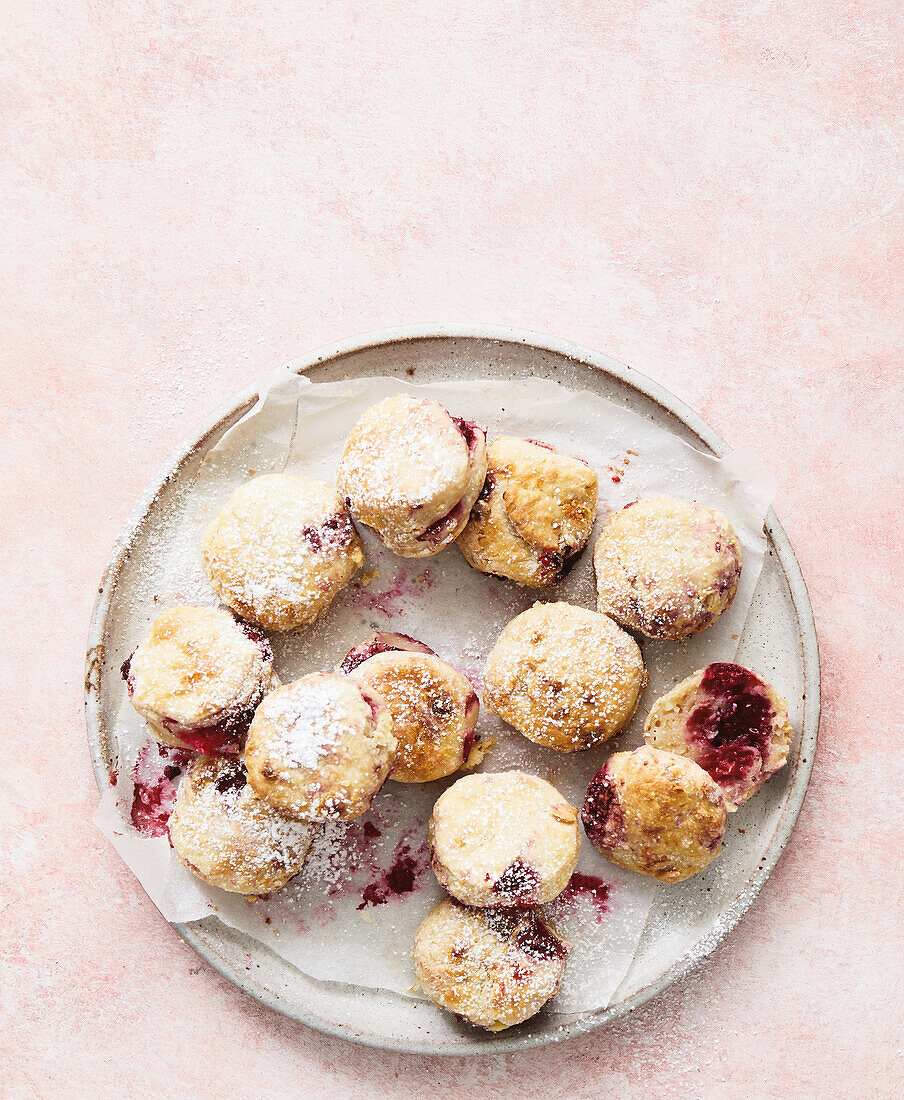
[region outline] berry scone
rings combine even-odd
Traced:
[[[469,680],[422,644],[399,635],[382,634],[383,639],[394,637],[398,644],[390,645],[376,637],[352,650],[340,667],[351,666],[349,674],[383,700],[390,712],[397,749],[389,778],[401,783],[425,783],[450,775],[464,767],[474,767],[484,758],[486,747],[479,745],[474,731],[479,713],[479,700]],[[371,655],[357,660],[372,649]]]
[[[201,546],[205,571],[216,594],[241,616],[271,631],[293,631],[316,621],[364,563],[362,545],[343,500],[331,484],[295,475],[270,474],[258,476],[234,491],[206,529]]]
[[[736,593],[741,571],[741,546],[727,517],[701,504],[652,495],[613,513],[606,522],[594,549],[599,611],[612,617],[624,627],[655,639],[680,640],[706,629],[729,607]]]
[[[475,424],[449,414],[440,404],[426,398],[396,395],[366,410],[349,435],[337,471],[337,485],[355,518],[374,530],[383,542],[400,556],[417,558],[434,555],[455,540],[464,527],[486,477],[485,433]]]
[[[427,829],[435,876],[446,891],[467,905],[505,907],[544,904],[558,896],[566,886],[577,863],[580,845],[577,811],[552,785],[538,777],[517,771],[465,775],[448,788],[436,802]]]
[[[531,910],[470,909],[451,899],[444,899],[430,912],[419,927],[412,952],[418,983],[432,1002],[470,1023],[495,1033],[531,1018],[555,995],[561,982],[570,946]]]
[[[757,674],[735,663],[719,662],[697,671],[655,702],[645,723],[644,736],[648,744],[686,756],[695,761],[721,786],[730,812],[749,798],[787,762],[791,737],[787,703]]]
[[[628,725],[648,679],[640,650],[634,639],[604,615],[563,602],[535,604],[506,625],[487,660],[484,675],[484,704],[532,741],[562,752],[574,752],[606,740]]]
[[[598,474],[582,461],[564,454],[541,442],[502,435],[487,448],[487,478],[457,543],[470,565],[480,571],[501,576],[530,587],[543,588],[559,583],[568,565],[587,543],[594,523],[597,502]]]
[[[253,626],[237,621],[231,613],[222,609],[181,606],[165,610],[154,618],[144,639],[121,669],[133,707],[146,721],[149,734],[161,744],[206,753],[233,755],[239,753],[258,704],[278,682],[273,671],[273,652],[267,638]]]
[[[257,711],[248,734],[244,757],[250,786],[279,811],[291,817],[309,820],[348,820],[364,813],[389,774],[396,747],[390,712],[373,692],[348,676],[331,673],[318,673],[306,676],[269,694]]]
[[[589,841],[609,860],[625,868],[652,876],[663,882],[679,882],[700,871],[719,855],[728,815],[721,789],[701,767],[686,757],[644,746],[633,751],[614,754],[590,782],[580,816]]]
[[[280,888],[301,870],[313,837],[314,825],[285,817],[257,795],[247,782],[245,769],[241,761],[204,756],[196,760],[180,785],[173,813],[169,820],[169,832],[173,847],[181,863],[204,881],[223,890],[249,895],[267,894]]]

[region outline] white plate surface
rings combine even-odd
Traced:
[[[630,970],[609,1008],[567,1016],[543,1014],[496,1037],[468,1028],[431,1005],[385,992],[311,979],[256,942],[214,918],[176,927],[180,935],[223,975],[265,1004],[321,1031],[365,1044],[410,1052],[456,1054],[505,1052],[556,1041],[594,1028],[635,1007],[682,976],[693,964],[714,949],[748,908],[782,852],[802,804],[816,748],[819,713],[818,651],[810,604],[794,553],[772,511],[766,521],[768,552],[736,658],[769,678],[798,715],[788,766],[732,818],[730,871],[659,891]],[[722,439],[685,405],[641,375],[603,355],[564,342],[519,331],[483,326],[432,326],[392,330],[322,350],[291,365],[315,381],[333,381],[364,375],[393,375],[413,381],[487,377],[506,379],[538,376],[597,393],[663,425],[694,447],[721,456],[729,449]],[[255,392],[248,390],[217,411],[194,437],[177,449],[134,508],[108,562],[92,617],[85,684],[88,737],[99,788],[106,789],[117,747],[109,742],[120,691],[119,670],[108,643],[121,627],[130,589],[149,541],[166,537],[174,504],[189,490],[201,460],[222,433],[252,406]]]

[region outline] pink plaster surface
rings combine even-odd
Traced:
[[[902,455],[904,448],[902,129],[904,122],[904,8],[887,0],[618,3],[302,3],[160,0],[119,4],[8,0],[2,39],[2,441],[3,764],[0,773],[0,1094],[13,1096],[386,1097],[863,1097],[904,1095],[904,891],[902,887]],[[89,819],[98,798],[85,744],[82,704],[83,648],[92,602],[108,551],[137,494],[193,423],[259,372],[324,342],[398,323],[445,320],[488,321],[554,333],[612,353],[681,395],[734,444],[754,446],[780,480],[776,508],[797,550],[815,607],[824,668],[824,719],[811,789],[786,855],[738,930],[690,977],[621,1023],[561,1046],[505,1057],[451,1062],[370,1051],[321,1036],[260,1007],[199,961],[167,926]]]

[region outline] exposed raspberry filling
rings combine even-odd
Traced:
[[[511,863],[497,880],[492,884],[492,892],[499,897],[501,906],[523,906],[531,904],[540,881],[540,877],[537,871],[523,860],[517,858]]]
[[[340,550],[345,548],[352,542],[354,535],[354,528],[348,513],[337,513],[327,518],[320,526],[310,526],[303,529],[301,533],[301,539],[304,545],[313,552],[317,553],[327,550]]]
[[[542,922],[532,915],[531,923],[515,937],[514,942],[517,948],[527,954],[539,959],[548,960],[565,958],[568,952],[568,946]]]
[[[254,714],[264,695],[264,690],[260,685],[247,702],[225,709],[217,721],[208,725],[187,727],[170,718],[160,718],[160,724],[192,750],[204,754],[227,756],[237,755],[243,747]]]
[[[373,656],[382,652],[405,651],[420,652],[435,656],[434,651],[422,643],[407,635],[389,632],[378,632],[372,639],[360,644],[349,651],[340,666],[339,671],[348,674]]]
[[[460,500],[451,511],[432,524],[417,537],[417,541],[432,547],[438,545],[460,524],[464,517],[464,509],[463,504]],[[470,462],[481,438],[485,438],[485,432],[476,423],[453,416],[452,419],[467,444]],[[483,491],[488,492],[485,481]]]
[[[468,448],[469,456],[473,454],[476,449],[481,438],[485,438],[485,431],[474,422],[453,416],[451,418],[455,424],[465,441]]]
[[[250,699],[246,703],[223,709],[222,716],[212,723],[199,726],[185,726],[172,719],[164,717],[160,719],[160,725],[194,751],[204,754],[231,756],[238,754],[243,746],[254,714],[264,695],[263,687],[259,686]],[[261,629],[234,616],[237,625],[248,638],[258,646],[265,662],[272,665],[273,653],[270,641]],[[134,679],[131,672],[131,662],[134,657],[134,651],[122,664],[120,671],[130,697],[134,694]]]
[[[528,924],[519,931],[512,941],[515,947],[527,954],[539,959],[560,959],[566,956],[568,948],[532,911],[528,915]],[[503,909],[488,908],[483,911],[488,928],[501,939],[507,940],[511,938],[517,927],[523,922],[525,914],[521,911],[515,912]]]
[[[247,783],[247,775],[243,761],[234,760],[225,764],[215,782],[215,789],[223,795],[232,790],[242,790]]]
[[[761,773],[769,756],[774,712],[765,685],[756,674],[734,663],[723,662],[709,665],[704,671],[699,688],[700,699],[688,716],[685,727],[694,743],[694,759],[720,784],[737,784]]]
[[[625,826],[623,813],[617,792],[608,773],[608,763],[600,769],[591,781],[581,811],[581,819],[586,833],[592,844],[601,850],[614,848],[625,839]]]
[[[470,729],[467,733],[463,741],[462,748],[462,759],[465,763],[470,756],[471,752],[478,743],[478,738],[474,730]]]
[[[451,511],[428,527],[417,537],[417,541],[432,547],[438,545],[445,539],[447,535],[457,527],[463,517],[464,511],[463,503],[459,501]]]

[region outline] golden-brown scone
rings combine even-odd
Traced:
[[[552,785],[538,777],[517,771],[465,775],[445,791],[437,801],[427,827],[433,868],[440,885],[460,901],[471,906],[524,906],[548,903],[566,887],[577,862],[580,846],[577,812]]]
[[[229,755],[239,753],[255,710],[265,694],[278,684],[273,669],[273,652],[267,639],[258,629],[236,620],[230,612],[221,609],[181,606],[161,611],[153,620],[144,639],[121,668],[132,704],[146,721],[149,733],[159,743],[200,752]]]
[[[412,955],[419,985],[432,1001],[469,1023],[495,1033],[533,1017],[557,993],[565,968],[566,954],[571,947],[531,910],[472,909],[445,898],[427,915],[416,935]]]
[[[587,464],[539,442],[504,436],[495,439],[487,449],[487,477],[468,522],[456,542],[470,565],[483,572],[502,576],[524,585],[541,588],[557,584],[569,562],[585,547],[596,515],[598,476]]]
[[[606,616],[564,602],[538,603],[508,623],[488,657],[484,675],[484,704],[531,740],[562,752],[573,752],[603,742],[628,725],[648,679],[638,644]]]
[[[244,755],[249,782],[259,796],[288,816],[310,820],[347,820],[365,813],[390,771],[396,747],[390,713],[380,699],[351,677],[332,673],[318,673],[304,677],[271,693],[257,711],[248,734]]]
[[[730,606],[737,590],[741,569],[741,546],[728,518],[702,504],[653,495],[629,505],[609,516],[594,549],[599,611],[612,616],[621,625],[652,638],[680,640],[707,628]]]
[[[720,788],[701,767],[686,757],[644,746],[631,752],[615,753],[592,779],[580,814],[588,839],[606,858],[627,869],[652,876],[663,882],[679,882],[702,870],[720,854],[727,818],[726,804]]]
[[[734,663],[719,662],[700,669],[654,703],[645,724],[644,737],[651,746],[684,755],[695,761],[721,786],[730,812],[749,798],[786,763],[791,739],[787,702],[754,672]]]
[[[338,467],[337,484],[355,518],[372,528],[389,548],[401,556],[418,558],[433,555],[451,543],[462,530],[484,482],[486,471],[485,433],[474,423],[455,417],[433,400],[403,394],[388,398],[367,410],[351,431]]]
[[[206,529],[201,546],[205,571],[216,594],[239,615],[271,631],[293,631],[316,621],[363,564],[363,548],[343,500],[331,484],[295,475],[270,474],[258,476],[234,491]]]
[[[169,824],[169,834],[177,857],[189,870],[209,884],[231,892],[249,895],[267,894],[281,887],[300,871],[311,843],[314,826],[284,817],[258,796],[248,784],[244,767],[240,761],[202,755],[197,759],[181,783]]]
[[[473,767],[482,760],[484,753],[478,745],[474,731],[479,713],[479,701],[471,683],[453,667],[431,653],[395,649],[376,653],[356,666],[349,674],[382,699],[392,716],[392,726],[397,746],[390,779],[405,783],[425,783],[450,775],[463,767]]]

